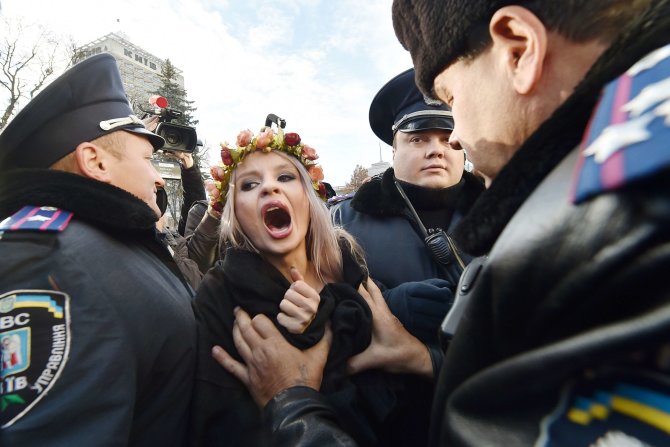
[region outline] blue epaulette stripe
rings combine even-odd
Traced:
[[[9,231],[35,230],[39,231],[60,232],[64,230],[67,226],[72,217],[72,213],[55,208],[47,207],[25,206],[13,215],[0,223],[0,232]]]
[[[651,390],[623,383],[616,386],[614,390],[614,393],[635,401],[657,409],[666,413],[670,413],[670,396]]]

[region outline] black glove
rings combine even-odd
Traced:
[[[453,304],[455,284],[449,281],[435,278],[422,281],[404,283],[394,288],[386,290],[382,293],[391,311],[410,333],[426,344],[437,345],[438,328]]]

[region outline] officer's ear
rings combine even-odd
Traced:
[[[493,42],[492,51],[496,61],[501,63],[510,79],[515,90],[522,95],[526,95],[539,85],[545,62],[548,41],[547,30],[542,22],[529,10],[520,6],[506,6],[496,11],[489,23],[489,30]]]
[[[112,175],[110,171],[111,159],[114,155],[100,146],[90,142],[82,142],[77,147],[74,152],[76,163],[80,174],[86,177],[105,183],[112,183]]]

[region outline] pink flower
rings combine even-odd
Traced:
[[[256,149],[264,149],[270,144],[274,137],[274,133],[271,128],[267,128],[261,132],[257,137],[256,142]]]
[[[302,156],[309,160],[315,160],[319,158],[317,154],[315,149],[308,145],[304,145],[302,149]]]
[[[205,190],[209,193],[211,194],[212,191],[216,189],[216,185],[213,180],[209,180],[209,179],[204,182]]]
[[[237,137],[237,141],[236,142],[238,147],[245,147],[249,145],[253,137],[253,133],[251,130],[247,129],[240,132]]]
[[[209,192],[212,201],[218,201],[221,195],[221,193],[216,187],[214,190],[210,191]]]
[[[295,133],[289,133],[285,134],[285,140],[286,144],[290,146],[294,146],[298,145],[301,141],[299,134]]]
[[[308,172],[312,181],[314,182],[321,181],[324,179],[324,175],[323,171],[321,167],[317,165],[310,165],[308,168]]]
[[[210,170],[211,175],[214,179],[218,181],[222,181],[224,177],[224,171],[222,167],[218,166],[212,166]]]
[[[231,166],[234,162],[230,149],[226,147],[222,147],[221,152],[221,158],[225,166]],[[221,180],[223,177],[222,178],[217,180]],[[238,140],[239,142],[239,137]]]

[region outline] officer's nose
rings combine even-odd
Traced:
[[[463,148],[457,135],[456,132],[452,132],[449,139],[449,143],[452,149],[457,150],[463,150]]]

